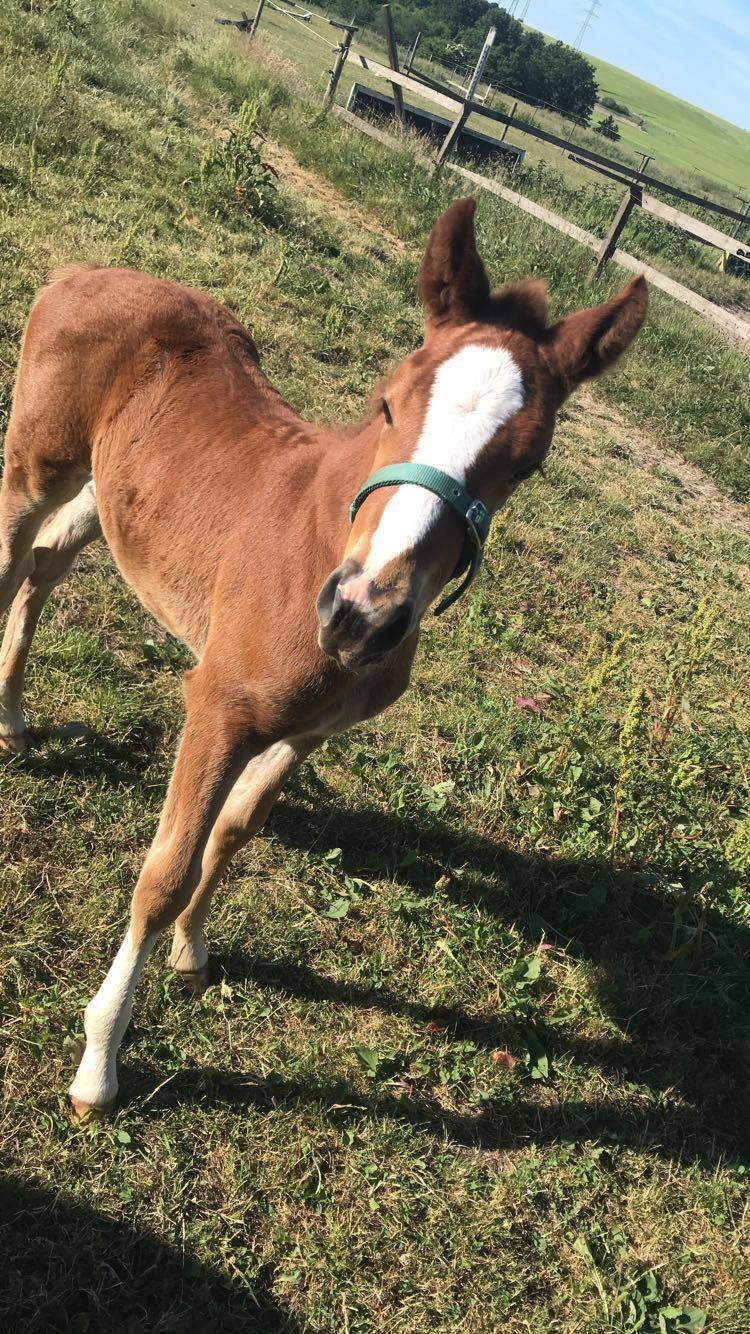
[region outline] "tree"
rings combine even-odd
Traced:
[[[608,139],[615,141],[619,140],[621,136],[618,125],[611,114],[597,123],[595,127],[596,132]]]
[[[490,26],[495,26],[497,35],[486,66],[485,79],[523,98],[546,103],[587,124],[596,103],[598,89],[593,66],[578,52],[558,41],[549,41],[538,31],[527,28],[497,4],[484,0],[393,0],[392,13],[396,35],[402,46],[410,46],[418,32],[422,33],[421,54],[452,66],[458,62],[461,68],[458,78],[467,78],[480,53]],[[360,21],[380,27],[380,0],[355,0],[355,10]]]

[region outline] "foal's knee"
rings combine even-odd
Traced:
[[[134,939],[139,944],[152,936],[159,934],[172,924],[186,909],[200,881],[201,871],[201,857],[193,857],[185,865],[168,843],[162,848],[151,849],[134,892],[131,908],[131,923]]]
[[[239,819],[224,818],[220,816],[212,833],[211,841],[213,845],[213,850],[218,860],[225,862],[235,855],[249,839],[247,824]]]

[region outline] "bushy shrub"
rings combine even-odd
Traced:
[[[610,140],[615,141],[619,140],[621,136],[620,132],[614,117],[610,114],[597,123],[595,127],[597,133]]]
[[[608,95],[604,95],[599,98],[600,105],[617,114],[630,116],[632,114],[629,108],[626,104],[619,102],[613,97]]]
[[[247,100],[240,106],[234,126],[227,137],[211,147],[201,160],[198,186],[202,203],[220,214],[230,212],[239,206],[250,214],[263,220],[270,221],[276,216],[277,204],[274,169],[263,160],[262,151],[264,137],[259,128],[259,103]]]

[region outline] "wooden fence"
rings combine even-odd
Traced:
[[[750,355],[750,323],[738,317],[626,252],[616,248],[610,256],[616,263],[630,272],[642,274],[652,285],[690,308],[713,325]],[[453,163],[448,163],[446,169],[468,181],[475,187],[486,190],[595,252],[600,250],[602,243],[601,239],[529,198],[469,169]],[[333,108],[336,115],[352,127],[388,146],[402,146],[403,141],[379,127],[354,115],[336,104]]]
[[[407,74],[400,70],[388,4],[382,9],[390,62],[389,66],[352,48],[357,25],[328,21],[344,35],[332,48],[335,57],[324,98],[324,105],[362,132],[390,145],[398,142],[392,136],[334,103],[336,89],[346,62],[366,72],[372,79],[389,84],[393,90],[396,121],[403,120],[403,92],[404,88],[451,112],[454,119],[433,169],[449,169],[567,235],[595,252],[591,276],[597,276],[610,258],[632,272],[642,273],[652,284],[690,307],[750,352],[750,323],[617,248],[617,240],[636,206],[701,242],[744,261],[750,274],[750,244],[643,191],[646,186],[734,222],[736,231],[750,221],[747,214],[712,200],[708,200],[557,135],[471,98],[458,96],[456,91],[414,70],[412,53]],[[504,126],[503,137],[509,128],[565,150],[573,160],[620,183],[626,189],[606,236],[602,239],[498,182],[448,161],[460,129],[472,112]],[[254,35],[265,3],[294,19],[295,14],[270,0],[260,0],[252,22],[245,13],[235,26]]]
[[[642,195],[642,185],[649,185],[673,196],[725,216],[739,224],[749,222],[746,215],[714,201],[706,200],[651,176],[639,175],[636,170],[535,127],[473,101],[469,110],[570,151],[585,166],[590,162],[610,168],[613,178],[636,189],[635,202],[647,211],[690,233],[694,237],[741,258],[750,265],[750,246],[690,215],[680,212],[650,195]],[[448,90],[438,86],[432,81],[424,82],[412,73],[407,76],[355,51],[350,51],[350,59],[376,79],[398,84],[431,100],[454,113],[457,119],[465,117],[467,105]],[[629,173],[633,177],[632,184],[628,180]]]

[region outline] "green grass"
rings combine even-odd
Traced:
[[[632,114],[645,120],[645,130],[641,130],[624,118],[616,115],[624,146],[634,152],[650,154],[654,159],[649,170],[662,163],[676,172],[687,171],[702,177],[709,192],[712,181],[717,181],[746,198],[750,192],[750,131],[743,129],[595,57],[586,55],[594,66],[602,95],[609,95],[627,106]]]
[[[428,622],[412,689],[391,713],[328,745],[289,787],[266,831],[228,876],[209,925],[218,985],[190,1004],[158,953],[145,976],[122,1057],[123,1104],[112,1124],[72,1128],[65,1105],[81,1014],[124,928],[130,891],[158,814],[181,721],[180,674],[187,657],[139,609],[102,551],[91,550],[45,616],[32,658],[28,706],[39,739],[31,755],[0,767],[0,971],[3,1080],[0,1324],[45,1331],[510,1331],[674,1331],[701,1327],[700,1309],[718,1334],[747,1334],[747,1083],[750,550],[746,514],[688,467],[659,454],[663,442],[708,465],[723,491],[746,495],[745,361],[689,315],[658,298],[646,332],[622,372],[564,411],[546,479],[528,484],[495,528],[481,581],[450,617]],[[357,416],[382,370],[417,342],[422,321],[413,295],[417,252],[448,191],[429,180],[407,151],[391,154],[321,118],[288,67],[246,62],[238,40],[207,45],[174,10],[109,0],[96,8],[69,0],[39,8],[10,4],[2,14],[3,252],[0,376],[6,404],[24,318],[48,266],[77,257],[131,263],[203,286],[231,304],[254,330],[270,375],[301,409],[321,417]],[[546,273],[557,311],[587,298],[580,252],[508,210],[481,205],[481,239],[494,276]],[[226,139],[248,97],[261,127],[321,178],[321,190],[269,189],[251,142]],[[55,728],[74,719],[92,730],[76,738]]]

